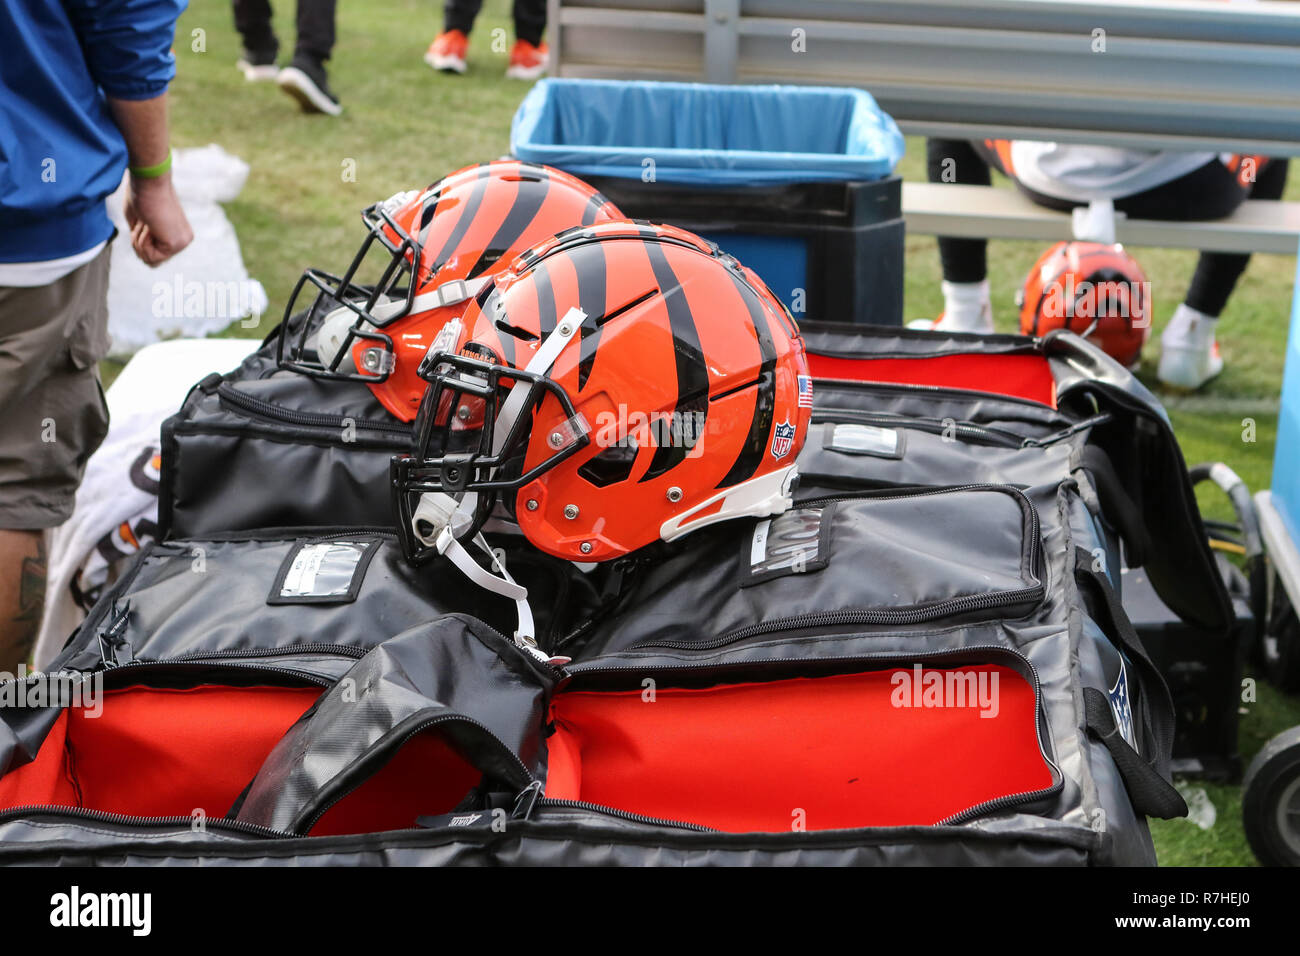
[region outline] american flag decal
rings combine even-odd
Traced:
[[[802,408],[813,408],[813,384],[811,376],[797,375],[798,389],[798,406]]]

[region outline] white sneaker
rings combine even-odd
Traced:
[[[1161,383],[1174,388],[1192,390],[1199,388],[1223,371],[1224,364],[1215,335],[1216,319],[1199,312],[1184,304],[1179,306],[1161,337],[1161,353],[1156,374]]]
[[[275,60],[275,54],[263,55],[254,54],[245,49],[235,64],[248,82],[275,81],[279,74],[279,68]]]
[[[933,331],[990,334],[994,333],[989,285],[987,280],[979,283],[952,283],[944,281],[942,286],[945,299],[945,310],[937,320],[921,319],[908,321],[907,328]]]
[[[297,101],[304,112],[325,114],[331,116],[341,115],[342,107],[330,89],[323,67],[304,63],[292,65],[281,70],[276,82],[280,89]]]

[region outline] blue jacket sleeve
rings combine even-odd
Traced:
[[[175,74],[175,57],[171,51],[177,19],[187,4],[187,0],[62,0],[79,38],[90,74],[109,97],[136,100],[151,99],[164,93]]]

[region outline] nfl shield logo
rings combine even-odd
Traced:
[[[1124,740],[1137,749],[1134,733],[1131,703],[1128,690],[1126,669],[1122,657],[1119,672],[1114,686],[1106,693],[1115,718],[1117,728]]]
[[[773,457],[778,460],[786,456],[791,450],[795,434],[795,427],[789,422],[788,417],[785,422],[775,426],[771,450]]]

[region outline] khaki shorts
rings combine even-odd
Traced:
[[[110,245],[96,257],[53,284],[37,287],[0,287],[0,530],[35,530],[58,526],[71,515],[75,494],[88,459],[102,441],[108,428],[108,412],[96,364],[108,351],[107,302]]]

